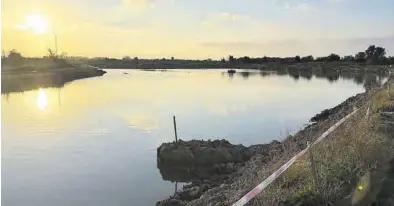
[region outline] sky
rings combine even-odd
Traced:
[[[25,56],[41,56],[46,54],[48,48],[55,49],[55,35],[57,39],[59,52],[64,52],[72,56],[102,57],[103,56],[119,58],[125,56],[144,58],[170,58],[205,59],[209,58],[218,59],[229,55],[240,56],[287,56],[304,55],[325,56],[331,53],[342,55],[354,54],[365,49],[368,45],[373,44],[385,47],[389,56],[394,54],[394,0],[388,0],[99,0],[2,0],[1,10],[2,22],[2,50],[7,51],[15,49]]]

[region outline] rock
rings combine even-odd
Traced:
[[[197,186],[192,188],[191,189],[189,193],[189,196],[194,199],[198,198],[199,196],[200,191],[200,187]]]
[[[233,166],[246,161],[252,156],[249,149],[241,145],[233,145],[226,140],[202,141],[197,140],[185,141],[180,140],[176,143],[163,143],[157,150],[157,165],[164,180],[187,182],[198,180],[212,179],[212,176],[231,173],[236,169],[240,167]]]
[[[167,200],[160,201],[156,203],[156,206],[180,206],[182,205],[180,200],[174,199],[165,199]]]
[[[250,158],[250,154],[247,149],[247,148],[241,145],[231,145],[228,141],[224,140],[206,141],[201,141],[193,140],[185,142],[180,140],[176,143],[165,143],[160,146],[157,151],[158,164],[183,165],[187,166],[194,165],[210,165],[226,163],[231,162],[244,162]]]
[[[213,196],[208,199],[208,202],[215,203],[221,202],[225,200],[225,197],[224,196],[219,194],[220,195]]]
[[[234,163],[230,162],[231,163],[227,163],[227,168],[229,171],[233,171],[234,169]]]
[[[237,70],[232,69],[228,70],[229,75],[230,74],[233,74],[237,72],[235,71]]]
[[[185,189],[179,192],[178,193],[179,196],[181,200],[190,201],[196,199],[200,197],[202,192],[199,186],[193,186],[195,187]]]

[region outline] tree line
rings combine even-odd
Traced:
[[[102,60],[105,62],[119,62],[117,61],[126,62],[142,62],[161,61],[169,61],[171,62],[176,61],[180,63],[193,62],[205,62],[229,64],[236,64],[240,63],[245,64],[259,64],[272,62],[277,63],[286,63],[309,62],[323,62],[338,61],[355,62],[373,64],[394,64],[394,56],[386,57],[386,49],[379,46],[371,45],[364,51],[359,52],[354,55],[348,55],[341,57],[340,55],[333,53],[324,57],[315,57],[311,55],[301,57],[298,55],[294,57],[266,57],[268,56],[253,58],[247,56],[236,58],[231,54],[227,59],[223,58],[219,61],[215,61],[211,59],[205,60],[183,60],[172,57],[168,59],[163,58],[155,60],[143,60],[136,57],[132,58],[128,56],[125,56],[121,59],[104,57],[100,58],[84,59],[87,60]],[[8,52],[7,55],[3,50],[1,58],[1,65],[19,66],[23,65],[25,59],[49,59],[60,65],[66,65],[66,60],[73,60],[73,57],[69,57],[65,52],[59,55],[49,48],[47,55],[41,58],[26,58],[22,56],[22,54],[14,49]]]
[[[69,65],[66,60],[67,56],[67,53],[63,52],[59,55],[55,53],[52,49],[48,49],[47,51],[47,55],[42,57],[43,58],[37,58],[31,57],[29,58],[22,56],[22,54],[14,49],[10,51],[9,51],[7,55],[5,51],[2,51],[1,58],[1,64],[2,66],[6,65],[10,66],[15,67],[23,66],[26,62],[28,60],[48,60],[53,62],[57,65],[61,67],[62,66],[69,66]]]
[[[221,61],[223,62],[240,63],[264,63],[269,62],[286,63],[307,62],[318,61],[316,62],[335,61],[344,61],[365,63],[376,64],[394,64],[394,56],[386,57],[386,52],[385,48],[373,45],[370,45],[365,51],[359,52],[354,55],[347,55],[343,57],[337,54],[333,53],[327,56],[323,57],[318,57],[316,58],[311,55],[306,56],[302,57],[298,56],[281,58],[282,57],[271,57],[263,56],[265,57],[252,58],[247,56],[236,58],[234,56],[230,55],[227,60],[223,58]]]

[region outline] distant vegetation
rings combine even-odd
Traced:
[[[207,60],[188,60],[176,59],[172,57],[168,59],[164,58],[160,59],[141,59],[137,57],[132,58],[128,56],[125,56],[121,59],[102,57],[91,58],[82,60],[88,62],[93,65],[101,67],[116,68],[139,68],[143,69],[150,68],[227,68],[237,66],[256,64],[274,63],[287,64],[309,62],[349,62],[378,65],[381,64],[394,64],[394,57],[387,57],[385,48],[373,45],[371,45],[364,51],[359,52],[353,55],[346,55],[342,57],[340,55],[333,53],[323,57],[314,57],[310,55],[302,57],[298,55],[294,57],[269,57],[265,56],[261,57],[251,57],[247,56],[239,57],[235,57],[229,54],[228,58],[223,58],[219,60],[205,59]]]
[[[169,58],[153,59],[141,59],[137,57],[124,56],[123,58],[96,57],[92,58],[82,57],[75,57],[69,56],[65,53],[58,55],[49,49],[47,55],[41,58],[27,58],[15,50],[11,50],[7,55],[3,51],[2,56],[2,63],[3,69],[11,69],[20,68],[24,66],[31,67],[35,67],[35,69],[48,68],[63,68],[69,66],[69,64],[75,65],[82,64],[88,64],[99,67],[108,68],[126,68],[149,69],[161,68],[165,69],[176,68],[226,68],[241,67],[247,65],[261,65],[269,63],[288,64],[310,62],[343,62],[369,64],[373,65],[394,64],[394,56],[387,57],[385,48],[373,45],[371,45],[364,51],[359,52],[353,55],[346,55],[342,57],[337,54],[333,53],[323,57],[315,57],[311,55],[302,57],[298,55],[294,57],[268,57],[266,56],[253,58],[248,56],[238,57],[229,54],[228,58],[223,58],[220,60],[205,59],[207,60],[197,60],[177,59],[173,57]]]
[[[234,63],[255,63],[257,64],[270,62],[283,63],[311,62],[314,61],[322,62],[323,61],[336,61],[359,62],[363,62],[371,64],[394,64],[394,56],[386,57],[386,52],[385,48],[373,45],[370,45],[365,51],[359,52],[354,55],[346,55],[343,57],[341,57],[337,54],[333,53],[327,56],[323,57],[317,57],[315,58],[311,55],[303,57],[298,56],[281,58],[282,57],[267,57],[267,56],[255,58],[251,58],[247,56],[236,58],[230,54],[228,61]]]
[[[1,64],[2,68],[1,85],[1,93],[21,92],[42,87],[61,87],[66,83],[74,80],[79,79],[97,76],[102,76],[106,72],[101,70],[93,68],[86,68],[70,63],[66,53],[59,55],[54,52],[49,48],[46,56],[40,58],[36,57],[33,58],[29,57],[25,57],[20,53],[15,50],[11,50],[8,54],[2,51],[2,59]]]
[[[53,69],[57,69],[71,67],[71,66],[66,59],[68,54],[64,53],[58,55],[49,48],[47,55],[43,57],[25,57],[19,52],[15,50],[10,50],[7,55],[3,50],[1,60],[2,71],[14,72],[19,71],[23,71]]]

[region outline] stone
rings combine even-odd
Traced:
[[[200,193],[200,187],[196,186],[192,188],[191,187],[189,194],[190,197],[194,199],[198,198]]]
[[[179,140],[177,143],[165,143],[160,146],[157,150],[157,154],[158,164],[185,165],[208,165],[221,164],[231,162],[244,162],[250,158],[247,148],[241,145],[231,145],[228,141],[224,140],[206,141],[202,141],[192,140],[187,142]]]
[[[174,199],[167,199],[156,203],[156,206],[180,206],[182,205],[180,200]]]

